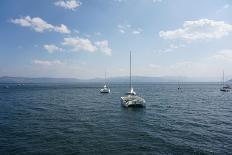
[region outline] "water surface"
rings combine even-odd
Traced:
[[[100,94],[99,89],[104,85],[95,83],[97,84],[27,84],[23,86],[18,86],[14,84],[10,84],[8,89],[3,88],[4,85],[0,85],[0,154],[105,154],[131,154],[135,153],[154,154],[232,154],[232,92],[227,93],[223,93],[219,91],[220,86],[216,84],[182,84],[182,91],[177,91],[177,84],[170,84],[148,83],[134,85],[135,91],[146,100],[146,108],[142,109],[129,108],[128,109],[121,107],[120,101],[120,97],[128,90],[128,86],[124,84],[110,84],[111,94]]]

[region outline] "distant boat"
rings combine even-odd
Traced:
[[[178,84],[178,90],[182,90],[180,83],[179,81]]]
[[[134,91],[132,87],[131,74],[131,51],[130,53],[130,91],[127,93],[125,94],[128,96],[125,96],[121,97],[121,104],[125,107],[145,107],[145,100],[141,97],[137,96],[135,91]]]
[[[100,93],[110,93],[110,89],[111,88],[107,87],[106,82],[106,71],[105,73],[105,81],[104,86],[101,90],[100,88]]]
[[[5,86],[2,88],[8,89],[10,87],[6,85],[7,86]]]
[[[223,81],[222,85],[223,85],[221,89],[220,90],[220,91],[224,92],[228,92],[232,89],[231,88],[229,85],[225,85],[224,74],[224,70],[223,73]]]

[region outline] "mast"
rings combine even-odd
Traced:
[[[106,85],[106,70],[105,73],[105,80],[104,84]]]
[[[130,91],[132,88],[131,75],[131,50],[130,53]]]
[[[223,88],[224,86],[224,69],[223,71]]]

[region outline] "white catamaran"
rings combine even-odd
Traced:
[[[224,92],[228,92],[232,89],[231,88],[229,85],[225,85],[224,74],[224,70],[223,72],[223,85],[222,83],[223,87],[219,90],[221,91]]]
[[[127,94],[126,92],[126,96],[121,97],[121,104],[125,107],[145,107],[145,100],[141,97],[137,96],[135,92],[132,87],[131,74],[131,51],[130,53],[130,90]]]
[[[101,90],[100,88],[100,93],[110,93],[110,89],[111,88],[107,87],[106,82],[106,71],[105,73],[105,81],[104,86]]]

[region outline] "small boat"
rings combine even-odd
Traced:
[[[121,97],[121,102],[122,106],[127,107],[145,107],[145,99],[144,99],[141,97],[137,96],[135,91],[133,90],[131,78],[131,51],[130,54],[130,91],[126,93],[126,96]]]
[[[5,86],[2,88],[8,89],[10,87],[6,85],[7,86]]]
[[[229,92],[231,89],[232,88],[228,85],[223,86],[220,90],[220,91],[226,92]]]
[[[110,93],[110,88],[108,88],[105,84],[104,86],[101,90],[100,88],[100,93]]]
[[[228,92],[232,89],[231,88],[229,85],[225,85],[224,76],[224,70],[223,72],[223,84],[222,82],[223,87],[219,90],[221,91],[224,92]]]
[[[106,71],[105,73],[105,83],[103,88],[101,90],[100,88],[100,93],[110,93],[110,89],[111,88],[107,87],[106,82]]]
[[[178,90],[182,90],[180,83],[179,81],[178,84]]]

